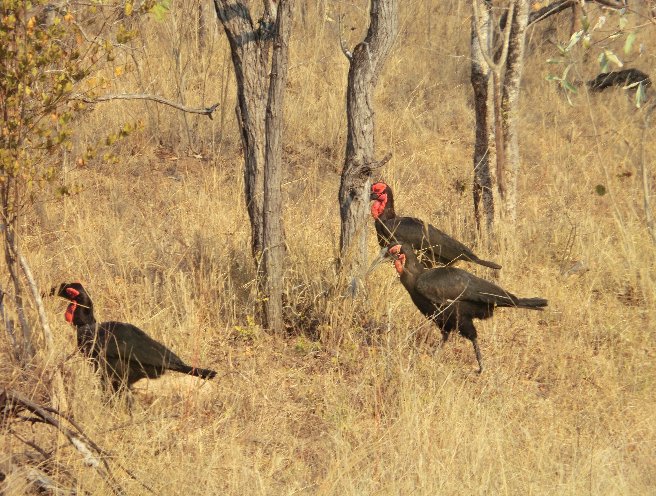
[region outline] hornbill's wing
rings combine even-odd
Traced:
[[[417,280],[415,288],[418,293],[441,306],[456,301],[461,301],[484,305],[503,306],[514,306],[517,300],[515,296],[496,285],[475,276],[461,269],[451,267],[434,269],[424,272]]]
[[[130,324],[115,322],[107,322],[100,325],[100,332],[105,334],[106,344],[105,352],[108,359],[115,359],[128,360],[132,362],[137,362],[143,366],[161,367],[168,368],[172,365],[184,363],[181,359],[165,346],[150,337],[142,330]]]

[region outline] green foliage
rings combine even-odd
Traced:
[[[0,182],[17,181],[30,187],[53,177],[58,154],[71,149],[70,139],[72,132],[71,124],[76,113],[84,110],[84,106],[75,104],[70,98],[77,84],[89,75],[88,61],[81,57],[74,19],[71,14],[55,12],[53,19],[47,19],[44,1],[24,2],[13,0],[0,0]]]
[[[546,79],[557,83],[564,92],[569,104],[573,106],[572,97],[578,93],[576,85],[569,76],[573,73],[572,69],[577,68],[577,60],[575,53],[577,47],[581,47],[584,51],[598,50],[597,60],[599,65],[599,72],[603,73],[622,68],[624,64],[616,52],[610,48],[610,42],[624,37],[623,52],[625,56],[630,55],[632,51],[640,29],[635,27],[627,32],[629,25],[629,20],[624,10],[617,12],[609,11],[604,15],[599,16],[593,26],[589,18],[584,16],[582,20],[582,29],[574,33],[566,44],[557,44],[558,55],[547,60],[549,64],[563,67],[562,73],[556,75],[552,74],[548,75]],[[636,87],[636,96],[635,101],[636,107],[640,107],[645,101],[645,88],[640,82],[626,87],[625,89]],[[604,33],[600,31],[611,16],[617,16],[617,29],[608,34],[607,29]]]
[[[11,197],[12,206],[4,205],[15,211],[34,188],[40,188],[56,177],[65,152],[72,151],[72,137],[77,117],[89,108],[81,99],[93,99],[97,91],[107,87],[108,81],[102,70],[102,60],[112,61],[119,55],[120,45],[129,42],[138,33],[121,22],[113,23],[117,46],[101,33],[111,23],[105,18],[98,17],[101,11],[92,4],[75,12],[78,19],[64,7],[55,7],[44,0],[29,2],[13,0],[0,0],[0,189],[13,188],[14,192],[4,198]],[[82,166],[99,155],[98,148],[113,145],[141,127],[141,122],[125,124],[121,129],[99,138],[96,144],[88,145],[86,152],[77,158],[77,165]],[[158,2],[143,2],[137,10],[125,3],[125,15],[147,14]],[[55,193],[66,196],[77,191],[73,186],[63,186]],[[114,67],[114,76],[119,77],[126,71],[126,65]],[[109,150],[101,157],[108,162],[116,162],[116,158]]]
[[[239,341],[247,343],[254,343],[261,337],[262,331],[260,327],[256,322],[254,317],[248,314],[247,318],[247,322],[245,326],[238,325],[234,326],[234,329],[232,333],[232,337],[235,341]]]
[[[170,0],[163,0],[156,2],[151,2],[154,4],[150,7],[149,12],[153,14],[158,21],[162,21],[168,13],[170,8]]]

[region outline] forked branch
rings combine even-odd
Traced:
[[[482,45],[481,47],[481,53],[485,61],[493,72],[497,75],[499,75],[506,62],[508,51],[511,29],[509,25],[502,28],[503,39],[502,50],[499,59],[495,62],[492,55],[486,51]],[[475,21],[474,25],[476,30],[476,34],[479,40],[484,39],[481,35],[480,30],[480,15],[478,3],[477,1],[473,1],[473,6]],[[514,14],[516,1],[513,1],[510,6],[507,15],[511,20]]]

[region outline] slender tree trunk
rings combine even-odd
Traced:
[[[291,33],[293,0],[281,0],[277,10],[277,15],[267,109],[266,114],[266,158],[264,170],[264,207],[263,212],[264,234],[263,269],[265,276],[266,297],[264,306],[265,324],[269,330],[280,332],[283,327],[282,299],[285,245],[282,222],[282,195],[281,191],[282,177],[282,150],[283,104],[288,67],[289,38]]]
[[[520,90],[524,61],[526,28],[528,24],[529,0],[516,0],[514,12],[511,21],[507,59],[501,104],[501,111],[504,147],[503,151],[507,166],[504,176],[504,188],[505,192],[504,205],[504,215],[512,226],[517,216],[517,186],[520,164],[518,133],[519,129],[517,121],[519,113],[518,109]]]
[[[237,116],[241,134],[245,165],[244,170],[245,197],[251,225],[251,245],[252,253],[258,264],[263,248],[263,172],[265,160],[265,121],[268,90],[268,78],[270,66],[269,58],[271,34],[271,19],[269,10],[256,27],[244,2],[231,0],[214,0],[215,9],[229,40],[237,84]]]
[[[471,37],[471,56],[472,60],[471,81],[474,93],[476,128],[473,162],[474,170],[473,196],[476,225],[479,233],[483,231],[482,219],[483,215],[485,219],[485,229],[489,237],[493,232],[495,206],[493,188],[493,179],[490,168],[492,149],[489,117],[493,114],[489,105],[490,76],[491,70],[483,57],[482,50],[490,54],[492,37],[491,4],[485,0],[472,0],[479,2],[479,17],[472,16]]]
[[[373,97],[378,77],[396,36],[398,12],[398,0],[371,0],[370,23],[365,40],[357,45],[352,54],[346,52],[350,64],[348,77],[347,100],[347,140],[345,162],[341,177],[339,196],[341,226],[340,235],[340,271],[352,282],[352,288],[356,290],[355,281],[362,275],[366,262],[367,255],[366,244],[366,227],[369,211],[369,193],[371,170],[375,167],[374,124]]]
[[[32,330],[25,315],[23,299],[23,290],[18,271],[18,264],[16,244],[15,221],[14,214],[9,210],[12,203],[11,197],[14,189],[11,184],[16,180],[6,177],[1,191],[2,197],[2,226],[5,256],[5,260],[7,268],[13,287],[13,298],[18,319],[21,330],[21,362],[28,362],[34,355],[34,349],[32,341]]]
[[[652,103],[650,107],[645,111],[642,129],[640,148],[640,155],[639,170],[641,178],[643,198],[643,206],[645,213],[645,217],[647,229],[653,243],[656,244],[656,223],[655,223],[650,202],[650,193],[652,190],[650,186],[649,169],[647,162],[646,146],[648,134],[650,127],[652,115],[656,110],[656,103]]]
[[[207,24],[207,15],[205,11],[205,2],[202,0],[198,2],[197,13],[197,48],[199,53],[205,49],[207,42],[208,27]]]

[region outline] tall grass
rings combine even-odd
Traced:
[[[76,128],[76,151],[127,120],[144,119],[144,130],[117,144],[118,164],[95,161],[80,169],[66,163],[61,181],[82,186],[79,194],[47,200],[25,220],[23,247],[42,288],[81,279],[94,299],[98,320],[124,320],[142,328],[193,364],[218,369],[218,379],[210,382],[169,374],[159,380],[137,384],[133,409],[108,401],[90,367],[74,350],[74,331],[62,320],[63,302],[45,302],[56,336],[57,364],[65,375],[70,413],[96,442],[112,452],[110,466],[129,466],[139,480],[163,494],[653,494],[656,483],[656,425],[654,324],[656,313],[655,251],[646,230],[637,168],[640,118],[624,91],[575,95],[572,107],[546,79],[554,40],[568,40],[568,19],[533,28],[521,99],[521,175],[517,226],[499,225],[499,251],[476,247],[483,257],[503,264],[498,283],[519,295],[548,297],[550,305],[542,314],[505,309],[478,325],[487,368],[479,377],[470,343],[457,337],[435,353],[435,330],[419,315],[389,266],[380,268],[367,277],[363,299],[355,305],[330,293],[339,228],[337,193],[344,150],[346,62],[338,46],[336,17],[345,14],[345,35],[352,46],[365,32],[367,2],[322,1],[297,7],[285,117],[285,224],[288,246],[286,313],[290,331],[283,338],[264,333],[252,320],[256,308],[248,220],[243,199],[242,157],[234,117],[234,82],[224,34],[212,15],[204,51],[199,49],[189,6],[174,5],[165,20],[144,22],[136,51],[141,83],[131,58],[126,75],[112,82],[111,91],[134,91],[137,86],[197,106],[221,101],[221,113],[213,120],[137,103],[114,102],[96,106]],[[476,246],[471,202],[473,113],[469,74],[469,3],[402,1],[399,38],[379,82],[376,100],[377,148],[381,157],[390,150],[394,157],[379,176],[394,186],[398,212],[420,217]],[[53,434],[40,426],[17,428],[25,438],[53,452],[54,479],[77,481],[79,491],[109,495],[110,488]],[[41,397],[51,364],[26,372],[10,362],[7,338],[2,333],[2,383]],[[656,39],[652,29],[638,35],[644,51],[631,65],[653,71]],[[12,435],[2,435],[0,452],[18,459],[28,448]],[[586,77],[596,74],[595,58],[576,52],[577,69]],[[129,494],[146,494],[140,484],[115,467],[117,478]],[[7,471],[6,495],[24,494],[19,474]],[[648,159],[656,154],[652,131],[646,145]],[[177,70],[172,48],[181,49]],[[372,257],[376,247],[372,226],[370,244]],[[482,277],[492,273],[467,266]]]

